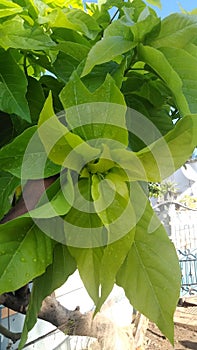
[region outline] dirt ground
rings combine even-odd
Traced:
[[[167,339],[163,336],[159,330],[154,324],[150,323],[149,324],[146,334],[146,350],[154,350],[158,349],[165,350],[177,350],[188,349],[197,350],[197,327],[192,327],[185,325],[183,326],[175,325],[175,335],[174,348]]]

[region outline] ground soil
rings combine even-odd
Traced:
[[[146,334],[146,350],[154,350],[158,349],[165,350],[177,350],[188,349],[197,350],[197,327],[191,327],[187,325],[181,326],[183,325],[175,325],[175,335],[174,348],[167,339],[163,336],[159,330],[153,323],[149,323],[149,325]]]

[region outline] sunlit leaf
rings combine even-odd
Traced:
[[[197,109],[196,95],[197,81],[197,57],[194,57],[185,51],[185,50],[177,48],[161,48],[162,53],[163,53],[173,68],[177,73],[181,79],[183,83],[183,85],[182,89],[185,97],[188,103],[191,113],[196,113]],[[187,64],[183,71],[183,66],[185,65],[185,61]]]
[[[126,294],[133,306],[155,323],[173,344],[173,317],[180,291],[181,274],[177,255],[174,247],[158,218],[145,198],[143,191],[137,184],[133,184],[132,190],[134,198],[133,203],[135,207],[136,214],[139,218],[136,228],[134,242],[127,257],[118,274],[117,279],[117,283],[124,288]],[[141,203],[145,200],[146,204],[142,213],[141,209]],[[141,217],[138,215],[141,211]],[[166,299],[168,301],[166,308]]]
[[[107,141],[108,140],[115,140],[119,144],[128,144],[128,135],[125,124],[125,117],[126,109],[123,97],[113,79],[108,74],[103,84],[95,91],[91,93],[85,86],[76,73],[73,77],[61,92],[60,97],[63,105],[66,110],[66,120],[71,128],[82,138],[85,140],[95,139],[95,146]]]
[[[0,38],[0,44],[6,51],[9,47],[29,50],[31,49],[34,50],[41,50],[53,47],[56,45],[51,39],[49,35],[46,34],[42,28],[37,26],[35,27],[27,26],[22,18],[17,15],[15,18],[4,22],[0,25],[0,29],[2,34]]]
[[[182,82],[179,76],[169,63],[163,54],[159,51],[151,47],[147,46],[140,45],[139,50],[139,55],[140,59],[144,61],[146,63],[165,81],[167,85],[171,90],[176,100],[177,106],[183,114],[184,115],[189,114],[189,110],[182,88]]]
[[[85,142],[77,135],[69,131],[69,129],[60,122],[61,116],[58,117],[54,115],[54,112],[52,102],[52,97],[51,93],[50,93],[41,112],[38,124],[38,132],[43,144],[50,159],[57,164],[62,165],[71,169],[78,171],[91,159],[96,157],[100,152],[100,150],[92,147]]]
[[[152,42],[151,40],[151,45],[157,48],[164,47],[184,48],[188,43],[193,41],[197,34],[197,20],[196,16],[190,16],[185,14],[177,13],[169,16],[163,19],[161,23],[161,29],[159,34]]]
[[[107,37],[103,38],[103,40],[97,42],[90,51],[87,57],[86,63],[83,71],[82,76],[84,76],[88,74],[96,64],[97,65],[113,60],[118,56],[130,50],[136,45],[132,41],[126,40],[123,37],[119,36],[110,36],[112,37]]]

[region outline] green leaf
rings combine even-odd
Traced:
[[[169,48],[162,48],[160,49],[170,64],[177,73],[181,79],[183,84],[183,85],[182,89],[185,97],[188,103],[190,110],[191,113],[196,113],[197,109],[196,95],[197,83],[197,57],[194,57],[190,54],[185,51],[185,50],[177,48],[171,48],[167,47]],[[183,71],[183,67],[185,64],[185,62],[187,62],[187,68],[186,66],[187,75],[185,72],[185,68]]]
[[[26,97],[27,99],[30,111],[31,118],[33,123],[35,123],[37,122],[41,111],[45,101],[45,97],[41,85],[38,81],[38,80],[32,77],[28,77],[28,84]]]
[[[84,249],[86,248],[80,249],[82,248],[68,247],[69,251],[71,255],[75,258],[79,272],[81,278],[88,293],[96,305],[100,297],[99,296],[100,277],[99,273],[100,265],[102,259],[103,251],[103,247]]]
[[[54,253],[53,260],[52,264],[47,267],[46,272],[42,275],[36,278],[33,283],[33,287],[30,300],[28,307],[20,343],[18,347],[19,350],[23,348],[27,339],[28,332],[32,329],[36,322],[38,313],[41,307],[42,301],[56,289],[60,287],[76,269],[76,264],[74,260],[70,254],[66,246],[60,245],[62,244],[57,244],[54,249]]]
[[[75,186],[75,200],[71,209],[64,217],[65,224],[64,225],[64,230],[66,238],[66,243],[68,246],[84,248],[101,247],[105,245],[107,241],[106,238],[106,230],[101,221],[95,210],[94,205],[92,201],[91,190],[91,178],[90,177],[86,178],[81,178]]]
[[[148,3],[154,6],[156,6],[161,9],[162,7],[161,1],[159,0],[146,0]]]
[[[58,79],[60,79],[62,82],[67,83],[72,73],[72,72],[76,70],[80,62],[69,55],[68,55],[63,52],[59,52],[55,61],[53,64],[53,66],[54,72]]]
[[[115,146],[117,142],[120,148],[121,144],[128,145],[128,134],[126,129],[125,120],[126,107],[124,105],[125,103],[122,95],[110,75],[107,75],[104,83],[95,91],[91,93],[81,81],[77,74],[73,74],[72,78],[62,91],[60,97],[63,106],[66,110],[66,120],[70,128],[82,138],[85,140],[95,140],[95,147],[103,143],[107,142],[111,145]],[[113,139],[116,143],[112,141]]]
[[[135,225],[135,217],[132,206],[130,201],[129,192],[127,185],[118,175],[108,173],[104,179],[100,179],[98,175],[92,175],[92,186],[91,190],[94,201],[94,205],[95,209],[103,224],[106,228],[108,232],[108,244],[112,243],[118,240],[122,237],[129,233]]]
[[[90,49],[89,47],[82,44],[77,43],[69,41],[63,41],[65,42],[61,42],[57,45],[57,49],[72,57],[74,59],[80,62],[84,59],[85,59]]]
[[[16,3],[8,1],[9,0],[1,0],[0,7],[0,18],[6,17],[14,15],[23,11],[23,8]]]
[[[120,87],[122,84],[122,77],[123,79],[125,64],[126,66],[125,60],[123,60],[120,65],[117,63],[113,61],[108,62],[94,67],[90,73],[82,78],[81,79],[82,83],[86,86],[89,91],[93,93],[94,92],[103,84],[105,80],[107,75],[110,74],[113,78],[117,86]],[[84,63],[83,63],[78,67],[77,72],[80,77],[83,67],[84,67]]]
[[[99,299],[96,305],[96,308],[98,311],[110,293],[115,283],[116,279],[116,275],[118,271],[123,263],[133,243],[134,239],[135,232],[135,228],[123,237],[117,241],[107,246],[104,251],[100,266],[100,292]]]
[[[41,142],[38,136],[37,127],[33,126],[25,130],[22,134],[17,137],[9,144],[3,147],[0,151],[0,168],[18,177],[24,179],[39,179],[44,177],[48,177],[56,174],[60,172],[60,167],[54,164],[47,159],[47,155]]]
[[[97,65],[107,62],[108,62],[114,59],[118,56],[130,50],[137,45],[131,41],[127,40],[126,40],[121,36],[113,36],[111,37],[105,37],[94,45],[88,54],[84,69],[82,73],[82,77],[88,74],[96,64]]]
[[[51,76],[46,74],[41,77],[39,81],[44,91],[46,97],[48,95],[51,89],[53,100],[53,106],[56,113],[61,112],[63,109],[63,107],[61,103],[59,98],[59,94],[62,89],[64,86],[64,84],[60,82],[55,78]]]
[[[138,19],[137,23],[136,23],[132,26],[130,30],[132,31],[134,37],[134,41],[137,43],[144,42],[148,42],[158,34],[160,30],[160,26],[161,20],[153,14],[150,14],[150,12],[146,7],[145,9],[141,14]]]
[[[50,14],[47,16],[43,17],[39,16],[39,22],[40,24],[45,23],[49,23],[49,25],[53,28],[62,28],[71,29],[81,33],[88,37],[90,39],[94,40],[100,31],[101,30],[96,21],[90,16],[86,13],[81,10],[77,9],[64,9],[63,11],[58,8],[52,10]]]
[[[197,17],[179,13],[175,13],[163,19],[161,23],[161,29],[159,35],[155,39],[151,41],[151,45],[156,48],[167,47],[180,48],[184,48],[187,44],[192,42],[196,38],[197,32]]]
[[[126,150],[112,150],[111,153],[112,158],[125,172],[130,181],[133,181],[160,182],[164,179],[169,176],[184,164],[190,157],[197,143],[197,119],[196,115],[191,115],[183,118],[177,123],[174,129],[168,132],[165,136],[157,140],[147,147],[136,153]]]
[[[51,265],[52,257],[52,240],[40,230],[30,218],[19,218],[0,225],[0,244],[1,248],[0,253],[0,294],[7,292],[14,291],[23,286],[34,278],[42,274],[50,263]]]
[[[139,55],[139,59],[143,61],[149,65],[164,81],[172,92],[175,98],[178,109],[180,109],[181,113],[185,115],[190,113],[186,99],[183,93],[182,87],[182,83],[181,79],[169,63],[163,54],[159,51],[151,47],[147,46],[139,45],[139,49],[138,51]]]
[[[10,115],[4,112],[0,112],[0,148],[12,140],[14,131],[14,129],[11,117],[10,116]]]
[[[10,174],[3,171],[0,171],[0,219],[8,212],[11,207],[12,200],[14,192],[16,188],[16,187],[20,185],[20,180],[14,176]]]
[[[33,26],[35,27],[28,26],[22,18],[18,16],[14,17],[16,18],[3,22],[0,26],[1,33],[0,40],[0,45],[6,50],[9,48],[15,48],[27,50],[41,50],[48,49],[56,45],[51,39],[49,35],[45,33],[43,27]]]
[[[117,276],[117,283],[123,287],[128,298],[133,306],[151,320],[156,323],[159,328],[173,344],[173,316],[177,303],[180,291],[181,274],[178,260],[174,246],[168,237],[164,229],[156,215],[153,211],[142,190],[137,184],[133,184],[132,188],[133,196],[133,203],[137,215],[139,219],[136,228],[134,242],[126,259]],[[141,202],[146,202],[143,213],[141,210]],[[141,212],[141,217],[139,217],[139,212]]]
[[[26,121],[30,121],[30,114],[27,102],[25,96],[27,89],[27,82],[26,77],[12,57],[9,52],[5,52],[4,50],[0,49],[0,108],[1,110],[10,114],[12,113],[16,114]]]
[[[38,132],[41,140],[45,148],[49,158],[55,163],[74,170],[79,171],[87,162],[93,158],[97,157],[100,152],[100,150],[90,146],[85,142],[77,135],[69,131],[69,129],[60,122],[60,121],[54,114],[52,102],[52,97],[51,93],[50,93],[41,112],[38,124]]]

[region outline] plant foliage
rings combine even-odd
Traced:
[[[116,283],[123,287],[132,305],[157,324],[163,333],[173,342],[173,316],[180,290],[180,274],[176,251],[149,204],[146,186],[147,182],[160,182],[185,162],[190,156],[197,143],[197,105],[196,101],[197,67],[197,19],[195,14],[173,14],[162,20],[156,14],[154,10],[141,0],[126,1],[118,0],[107,0],[84,4],[79,0],[63,1],[3,0],[0,6],[0,106],[1,141],[0,158],[0,212],[1,218],[9,211],[14,193],[20,184],[27,180],[45,178],[61,173],[60,177],[41,198],[36,208],[29,213],[0,226],[0,293],[16,290],[33,279],[33,290],[19,350],[25,344],[27,333],[33,326],[43,298],[63,283],[77,267],[85,286],[98,310]],[[152,0],[150,4],[160,6],[160,1]]]

